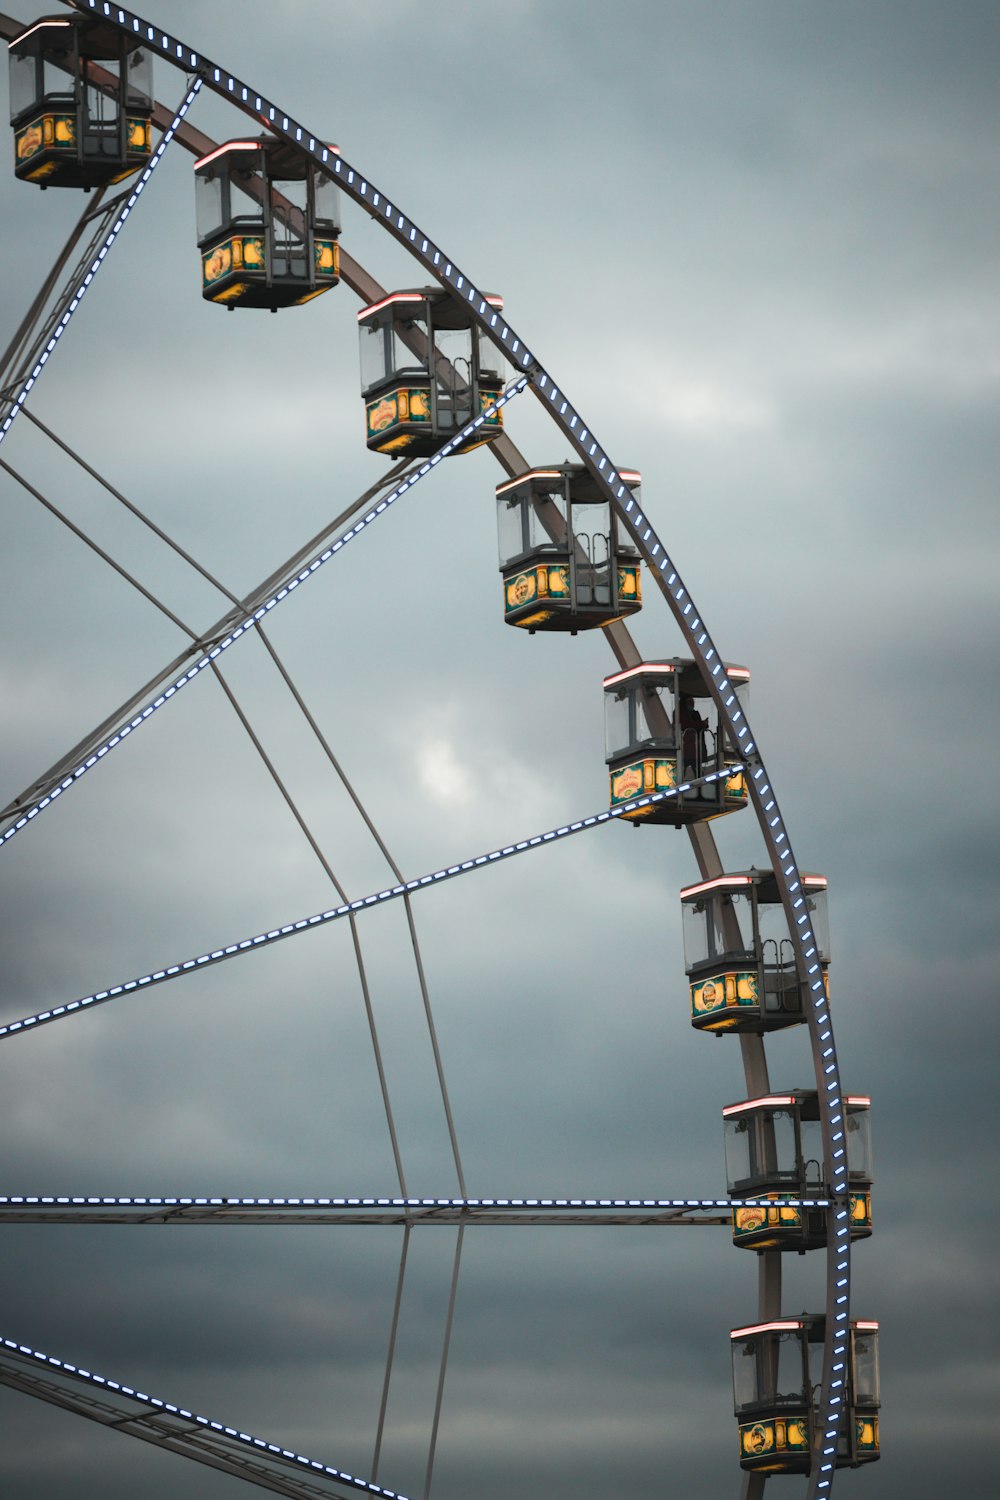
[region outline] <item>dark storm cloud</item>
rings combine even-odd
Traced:
[[[439,16],[403,0],[333,12],[305,1],[283,7],[174,5],[158,17],[328,135],[480,280],[505,294],[510,316],[621,460],[643,469],[644,499],[726,654],[753,668],[752,718],[804,863],[831,875],[834,1005],[848,1088],[873,1094],[877,1235],[856,1249],[857,1313],[883,1319],[884,1455],[879,1467],[837,1482],[878,1495],[987,1490],[996,1363],[986,1330],[996,1299],[991,1143],[971,1121],[995,1074],[994,730],[997,179],[991,5],[902,5],[518,3]],[[720,1109],[745,1092],[735,1048],[689,1030],[676,900],[694,870],[683,835],[610,828],[415,901],[470,1192],[713,1194],[724,1187]],[[602,806],[601,641],[529,639],[499,626],[491,463],[480,453],[435,476],[273,617],[270,632],[407,876],[534,832]],[[234,963],[0,1048],[12,1152],[6,1191],[394,1192],[396,1180],[346,928]],[[353,299],[340,291],[302,314],[227,316],[199,302],[189,162],[170,155],[37,389],[37,411],[240,593],[382,472],[361,449]],[[754,1314],[755,1264],[721,1230],[468,1232],[435,1494],[601,1494],[716,1496],[736,1487],[727,1330]],[[371,1230],[11,1230],[5,1236],[6,1331],[367,1473],[399,1237]],[[3,1017],[9,1018],[328,905],[331,889],[219,692],[206,676],[4,851]],[[184,642],[3,476],[5,785],[18,791]],[[452,1192],[455,1178],[402,914],[381,910],[366,929],[366,956],[411,1192]],[[18,1497],[172,1495],[191,1476],[171,1460],[4,1392],[5,1480]],[[351,896],[386,884],[386,866],[249,641],[223,665]],[[454,1236],[417,1235],[381,1479],[419,1494]],[[202,629],[224,606],[181,574],[22,420],[3,452]],[[11,183],[4,181],[5,326],[13,326],[76,206]],[[423,276],[346,207],[344,244],[391,287]],[[509,409],[510,431],[534,463],[566,456],[526,395]],[[769,1048],[774,1086],[809,1084],[803,1038],[782,1035]],[[729,868],[761,860],[749,817],[715,825]],[[664,611],[648,599],[635,634],[650,657],[680,651]],[[819,1267],[786,1266],[786,1309],[819,1301]],[[193,121],[223,138],[247,127],[209,99]],[[198,1470],[198,1494],[230,1494],[235,1482]],[[961,1430],[961,1454],[933,1435]]]

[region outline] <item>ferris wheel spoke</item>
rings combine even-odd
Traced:
[[[773,1198],[614,1197],[437,1197],[377,1196],[359,1197],[133,1196],[19,1194],[0,1196],[0,1222],[25,1224],[161,1226],[165,1225],[214,1226],[306,1225],[381,1226],[409,1229],[433,1227],[680,1227],[725,1226],[731,1229],[733,1210],[774,1206]],[[791,1194],[781,1199],[782,1209],[827,1209],[831,1201],[825,1197],[798,1197]]]
[[[408,1500],[399,1492],[183,1407],[7,1338],[0,1338],[0,1383],[123,1433],[296,1500],[323,1500],[359,1492],[389,1500]]]
[[[737,764],[681,784],[677,788],[653,793],[497,849],[273,929],[181,961],[39,1013],[0,1026],[0,1042],[46,1025],[72,1017],[102,1004],[138,992],[315,929],[377,905],[414,894],[422,890],[622,818],[640,809],[681,797],[726,779],[743,768]]]

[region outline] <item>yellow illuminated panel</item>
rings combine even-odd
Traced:
[[[623,565],[618,568],[618,590],[619,602],[638,606],[641,602],[641,571],[639,565]]]
[[[859,1457],[877,1458],[879,1454],[879,1421],[876,1415],[855,1415],[855,1435],[856,1449]]]
[[[149,121],[139,118],[128,117],[126,122],[127,140],[127,146],[130,153],[137,153],[148,154],[151,150],[151,129]]]
[[[788,1205],[776,1194],[768,1194],[771,1203],[733,1209],[733,1235],[734,1245],[753,1236],[753,1244],[756,1249],[778,1246],[786,1237],[796,1237],[801,1230],[803,1222],[801,1209]],[[768,1238],[760,1238],[762,1232],[767,1234]]]
[[[802,1471],[803,1458],[808,1466],[809,1454],[808,1424],[804,1418],[780,1418],[739,1425],[739,1436],[741,1465],[772,1472]]]
[[[15,155],[18,163],[26,161],[42,150],[72,151],[76,147],[76,123],[73,115],[45,115],[34,121],[15,134]]]
[[[752,971],[729,971],[706,977],[691,983],[690,988],[692,1018],[699,1017],[732,1007],[755,1007],[759,1005],[758,984],[758,974]]]

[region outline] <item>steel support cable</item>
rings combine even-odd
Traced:
[[[103,244],[87,271],[77,282],[63,312],[28,376],[19,382],[19,388],[0,424],[0,445],[4,441],[30,392],[42,373],[47,362],[88,290],[158,164],[173,138],[175,132],[202,87],[203,79],[196,78],[186,93],[182,102],[106,236]]]
[[[429,1500],[431,1488],[450,1347],[464,1236],[464,1225],[460,1225],[456,1239],[456,1244],[446,1317],[445,1328],[434,1406],[423,1495],[423,1500]]]
[[[837,1437],[844,1406],[842,1381],[835,1379],[834,1365],[846,1366],[849,1329],[850,1254],[847,1171],[841,1083],[815,938],[804,901],[798,867],[762,761],[714,645],[655,530],[641,513],[611,461],[531,351],[442,250],[363,176],[279,107],[172,36],[125,9],[116,7],[116,28],[145,37],[167,59],[184,69],[200,68],[207,86],[325,167],[352,198],[362,206],[465,306],[470,317],[517,367],[531,375],[532,386],[624,520],[686,638],[723,719],[743,757],[752,759],[750,789],[788,919],[798,970],[812,992],[807,1017],[817,1082],[826,1174],[837,1204],[828,1217],[827,1288],[827,1328],[819,1402],[822,1462],[811,1466],[807,1500],[828,1495],[834,1480]],[[99,0],[69,0],[74,8],[86,12],[99,9]]]
[[[372,907],[411,894],[454,878],[620,819],[635,811],[686,795],[690,791],[727,779],[741,766],[729,766],[719,771],[680,784],[676,789],[656,792],[519,841],[329,909],[199,955],[45,1011],[0,1026],[0,1041],[109,1001],[297,935]]]
[[[24,1365],[44,1369],[76,1385],[100,1392],[106,1402],[119,1403],[117,1418],[113,1410],[100,1415],[85,1408],[87,1403],[58,1399],[58,1385],[47,1393],[30,1391],[127,1433],[228,1471],[279,1493],[297,1496],[331,1496],[332,1490],[306,1486],[284,1487],[280,1481],[281,1470],[327,1481],[388,1500],[407,1500],[398,1492],[233,1427],[10,1339],[0,1337],[0,1382],[28,1391],[30,1385],[17,1378]],[[274,1467],[254,1466],[248,1461],[252,1455]],[[133,1412],[124,1403],[136,1403],[141,1410]],[[228,1456],[229,1464],[214,1460]]]
[[[409,1246],[410,1224],[409,1219],[404,1223],[399,1264],[384,1374],[377,1421],[371,1472],[373,1481],[378,1478],[378,1474],[392,1372],[394,1362]]]
[[[178,692],[192,681],[213,661],[310,578],[328,561],[384,514],[387,509],[416,484],[495,412],[524,390],[527,378],[521,378],[450,439],[346,531],[268,595],[250,612],[240,618],[180,675],[109,736],[94,742],[89,754],[58,780],[52,782],[42,796],[35,798],[0,835],[0,846],[8,842],[65,791],[73,785]]]

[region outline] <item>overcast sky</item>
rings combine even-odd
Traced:
[[[996,1093],[997,827],[992,771],[997,734],[998,10],[989,0],[620,0],[512,0],[501,7],[146,0],[146,12],[331,141],[488,290],[619,463],[643,472],[643,501],[725,656],[752,669],[750,717],[803,866],[830,876],[834,1013],[845,1088],[873,1096],[876,1235],[856,1247],[853,1313],[882,1323],[882,1462],[837,1478],[837,1495],[922,1500],[995,1488],[997,1225],[987,1119]],[[414,903],[470,1195],[714,1195],[725,1191],[721,1107],[745,1095],[737,1047],[689,1028],[677,894],[697,873],[684,835],[613,826],[440,888]],[[605,806],[601,678],[614,667],[603,637],[531,637],[503,626],[492,493],[502,472],[486,451],[448,462],[272,616],[270,636],[407,877]],[[346,287],[277,317],[201,302],[190,157],[169,152],[33,394],[31,409],[237,593],[245,592],[387,470],[364,446],[354,298]],[[397,1190],[349,932],[343,924],[7,1043],[1,1054],[8,1192],[330,1194]],[[728,1329],[756,1317],[756,1262],[720,1229],[473,1229],[467,1233],[433,1500],[738,1494]],[[3,1233],[3,1333],[361,1474],[368,1474],[400,1242],[395,1229],[8,1228]],[[206,673],[1,853],[0,1020],[10,1020],[333,904],[333,892],[219,687]],[[184,646],[184,637],[0,471],[2,800],[15,795]],[[237,1483],[0,1389],[4,1489],[21,1500],[238,1495]],[[402,910],[367,916],[361,934],[411,1193],[456,1190]],[[255,640],[228,653],[223,671],[351,897],[392,882],[390,873]],[[22,418],[2,455],[199,630],[225,606]],[[454,1235],[427,1228],[415,1240],[380,1480],[420,1495]],[[78,195],[14,182],[0,181],[3,345],[80,210]],[[342,244],[389,288],[422,285],[421,270],[346,202]],[[567,448],[528,394],[507,408],[508,431],[533,464],[563,462]],[[651,589],[634,634],[647,657],[682,654],[680,635]],[[811,1086],[805,1037],[784,1033],[767,1046],[775,1087]],[[822,1255],[786,1264],[785,1312],[822,1308]],[[762,860],[749,811],[714,825],[728,869]],[[219,140],[247,133],[246,119],[203,96],[191,121]],[[176,104],[185,80],[159,68],[156,96]]]

